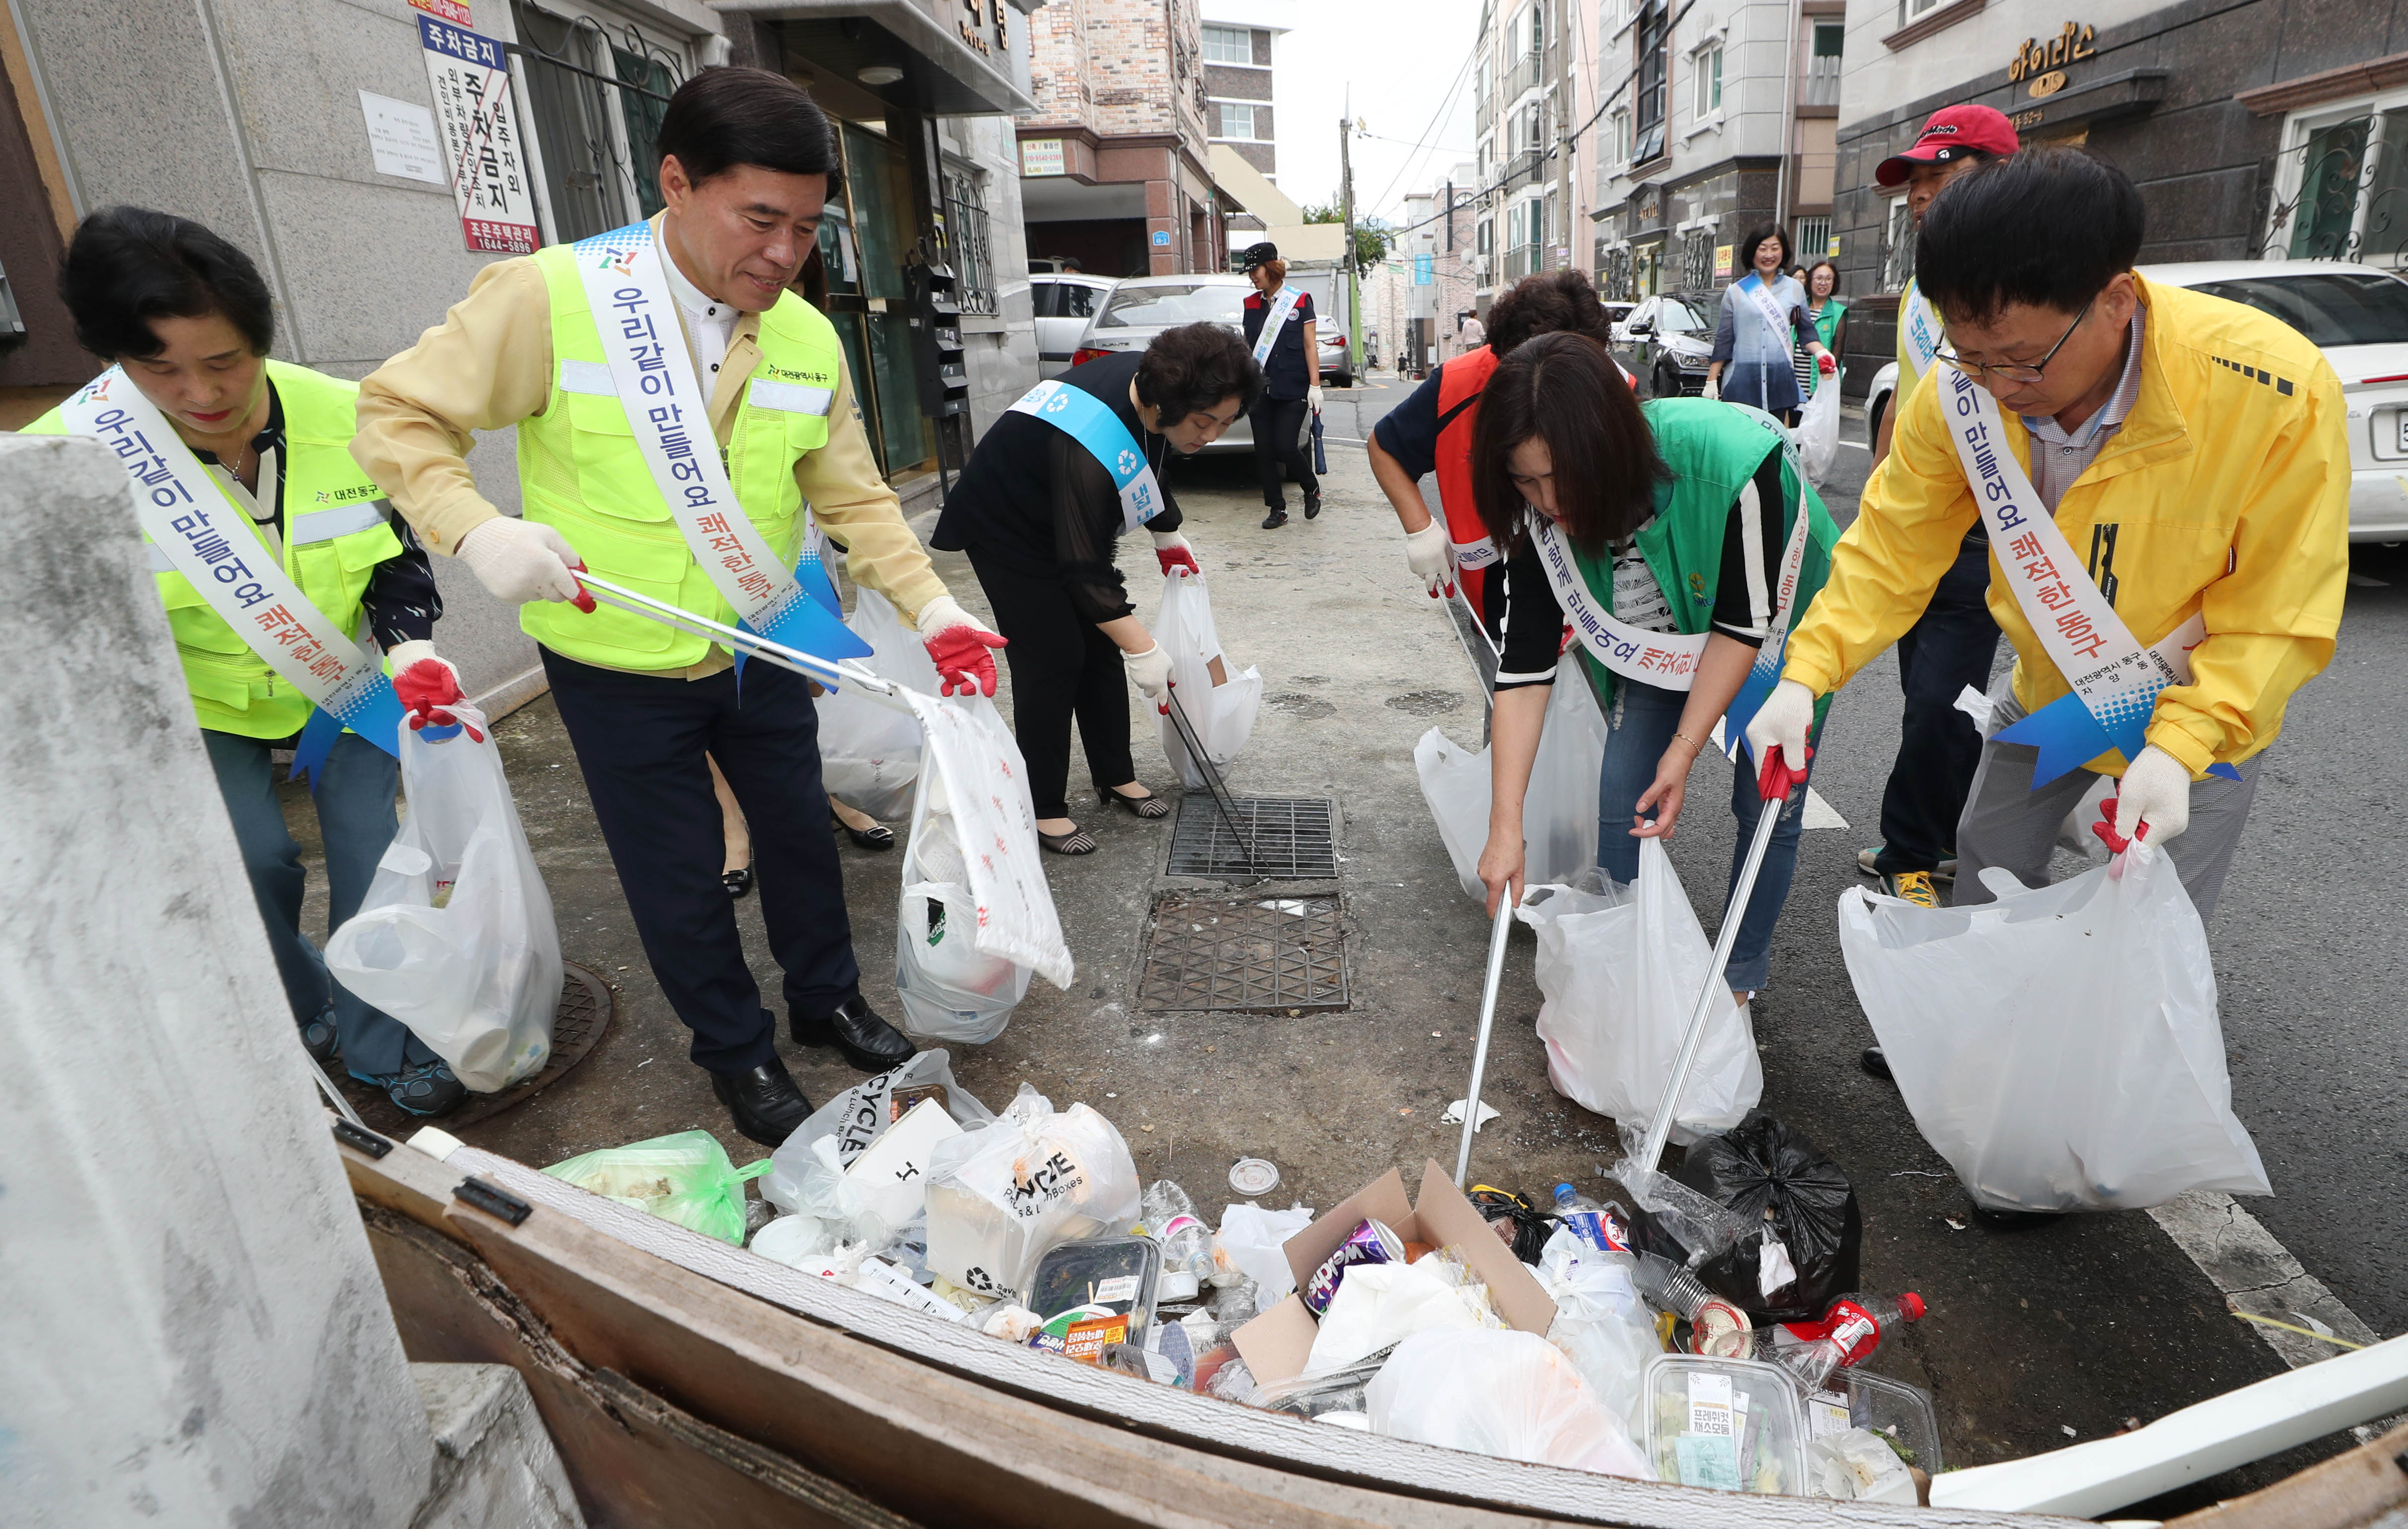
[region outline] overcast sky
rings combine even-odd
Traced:
[[[1352,149],[1357,218],[1379,214],[1395,221],[1406,192],[1426,189],[1455,163],[1474,159],[1474,82],[1466,64],[1476,40],[1482,0],[1294,0],[1295,28],[1275,42],[1274,76],[1279,186],[1301,206],[1335,200],[1340,179],[1339,122],[1349,108],[1373,136],[1358,136]]]

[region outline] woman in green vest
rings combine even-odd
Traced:
[[[1780,425],[1760,410],[1702,399],[1663,398],[1641,404],[1598,344],[1569,334],[1539,336],[1511,352],[1485,387],[1472,448],[1474,500],[1494,540],[1505,550],[1504,633],[1493,721],[1491,826],[1479,868],[1493,911],[1501,891],[1520,898],[1525,865],[1522,805],[1555,681],[1589,683],[1612,723],[1600,777],[1598,865],[1619,883],[1636,879],[1640,838],[1672,836],[1692,767],[1747,680],[1764,645],[1786,631],[1822,586],[1838,530],[1795,465]],[[1770,941],[1794,872],[1805,792],[1792,791],[1774,833],[1725,976],[1741,1003],[1767,983]],[[1738,825],[1734,882],[1762,806],[1754,761],[1731,766],[1731,805]]]
[[[1847,306],[1835,295],[1839,274],[1833,262],[1823,259],[1807,270],[1801,281],[1807,293],[1806,311],[1826,350],[1836,357],[1844,354],[1842,345]],[[1794,348],[1793,363],[1802,395],[1810,399],[1819,383],[1820,374],[1813,356],[1801,344]]]
[[[356,384],[268,358],[274,326],[271,294],[251,259],[200,223],[147,209],[116,207],[81,222],[61,264],[60,290],[80,344],[118,370],[166,422],[173,439],[146,438],[158,462],[128,465],[146,485],[168,464],[216,489],[232,509],[220,522],[248,528],[258,544],[235,554],[280,565],[335,629],[382,648],[413,722],[452,721],[439,706],[461,698],[456,670],[435,655],[430,636],[442,607],[425,552],[349,452]],[[300,922],[307,876],[271,773],[271,750],[293,747],[315,706],[252,649],[211,603],[216,594],[184,578],[153,541],[150,562],[209,757],[301,1039],[322,1066],[337,1060],[413,1115],[443,1115],[466,1091],[440,1059],[399,1022],[365,1004],[335,982]],[[330,933],[355,913],[395,831],[398,770],[393,749],[345,731],[333,742],[311,794],[325,847]],[[30,425],[29,433],[65,433],[61,410]]]

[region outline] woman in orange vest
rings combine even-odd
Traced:
[[[1499,361],[1522,342],[1539,335],[1559,332],[1583,334],[1610,348],[1610,322],[1587,277],[1576,271],[1530,275],[1495,300],[1489,316],[1486,346],[1449,359],[1376,425],[1367,450],[1375,477],[1405,529],[1408,564],[1434,599],[1452,591],[1460,568],[1464,594],[1497,640],[1497,619],[1487,608],[1488,580],[1502,569],[1471,498],[1470,446],[1480,394]],[[1422,476],[1437,473],[1444,524],[1433,516],[1418,486]]]

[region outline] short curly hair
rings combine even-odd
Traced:
[[[1539,335],[1562,332],[1583,335],[1603,344],[1611,344],[1610,321],[1587,276],[1570,269],[1527,276],[1496,299],[1492,307],[1487,332],[1488,347],[1500,361],[1526,341]]]
[[[1164,423],[1178,422],[1194,413],[1212,410],[1227,398],[1238,395],[1241,413],[1251,408],[1262,384],[1262,370],[1240,336],[1217,323],[1199,322],[1165,330],[1147,346],[1135,377],[1140,400],[1158,409]]]

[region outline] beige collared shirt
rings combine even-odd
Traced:
[[[551,299],[534,259],[522,257],[487,265],[439,323],[362,381],[351,452],[430,549],[452,556],[466,533],[500,512],[479,492],[464,459],[477,431],[501,430],[544,411],[556,368],[551,331]],[[889,598],[910,620],[946,589],[900,512],[898,497],[879,473],[841,357],[826,445],[796,462],[796,479],[823,529],[847,551],[847,574]],[[758,313],[734,312],[724,350],[712,352],[688,322],[689,345],[706,375],[715,353],[720,369],[708,379],[711,424],[724,450],[746,384],[759,361]],[[690,669],[655,672],[698,679],[728,666],[728,656],[717,647]],[[692,284],[671,276],[682,310]]]

